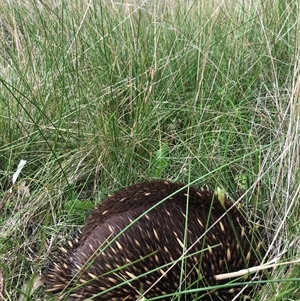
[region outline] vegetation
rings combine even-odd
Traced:
[[[200,186],[206,183],[214,188],[221,187],[234,199],[238,199],[245,211],[253,212],[267,231],[270,258],[287,251],[279,260],[288,261],[299,258],[300,233],[299,214],[299,149],[300,78],[299,73],[299,34],[300,8],[297,0],[216,1],[180,0],[151,1],[141,0],[83,1],[33,0],[15,1],[3,0],[0,5],[0,41],[1,45],[0,72],[0,266],[4,278],[5,289],[2,293],[5,300],[46,300],[42,286],[36,288],[36,280],[51,248],[64,236],[83,224],[89,210],[109,193],[134,182],[156,178],[167,178]],[[267,282],[254,300],[299,300],[299,264],[287,264],[270,271]],[[12,185],[11,179],[21,159],[27,161],[16,183]]]

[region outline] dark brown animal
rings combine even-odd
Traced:
[[[230,281],[216,282],[214,275],[222,273],[238,271],[258,264],[264,251],[257,231],[251,226],[240,212],[227,198],[221,199],[216,195],[204,189],[196,190],[195,188],[165,181],[152,181],[133,185],[110,196],[93,211],[81,233],[68,242],[66,247],[60,248],[60,252],[51,258],[48,267],[43,273],[42,280],[48,292],[58,293],[58,300],[110,300],[122,301],[147,300],[161,296],[154,300],[230,300],[244,289],[238,300],[251,295],[251,287],[229,285],[215,288],[210,287]]]

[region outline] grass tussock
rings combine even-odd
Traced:
[[[206,183],[214,187],[222,187],[234,198],[244,195],[241,203],[257,215],[266,229],[270,257],[286,250],[285,260],[299,258],[299,148],[299,95],[300,91],[299,62],[299,4],[297,0],[281,1],[239,1],[233,5],[231,1],[78,1],[11,1],[7,0],[0,3],[0,43],[2,51],[0,60],[0,269],[4,274],[5,289],[2,293],[5,300],[46,300],[42,288],[35,290],[35,280],[51,247],[61,236],[83,224],[88,211],[108,193],[134,182],[154,178],[166,178],[183,182],[196,181],[199,186]],[[257,300],[299,300],[299,265],[287,265],[270,271],[269,282],[257,296]],[[28,160],[18,180],[12,187],[11,179],[21,159]]]

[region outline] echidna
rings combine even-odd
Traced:
[[[221,197],[204,189],[196,189],[192,187],[186,187],[182,184],[165,181],[153,181],[132,185],[110,196],[93,211],[82,231],[55,255],[50,260],[48,266],[43,273],[42,280],[48,292],[58,294],[58,300],[113,300],[120,301],[149,300],[154,297],[158,300],[231,300],[240,293],[236,300],[251,299],[251,288],[243,284],[241,278],[233,284],[233,280],[227,280],[225,286],[217,286],[225,282],[216,281],[214,276],[218,274],[237,271],[259,264],[264,251],[257,228],[251,226],[242,214],[229,199]]]

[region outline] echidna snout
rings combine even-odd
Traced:
[[[173,300],[171,296],[175,297],[184,294],[183,300],[231,300],[244,289],[238,300],[242,300],[247,296],[251,299],[251,287],[235,286],[227,285],[223,288],[213,289],[209,287],[225,283],[215,280],[214,275],[241,270],[258,264],[264,252],[259,236],[258,230],[253,228],[237,208],[226,198],[219,200],[217,195],[203,189],[198,190],[192,187],[184,188],[184,184],[172,183],[165,181],[154,181],[135,184],[109,197],[94,210],[81,232],[56,254],[51,257],[48,267],[43,273],[42,280],[48,292],[59,294],[59,300],[83,300],[90,298],[97,301],[108,300],[121,300],[132,301],[161,296],[160,300]]]

